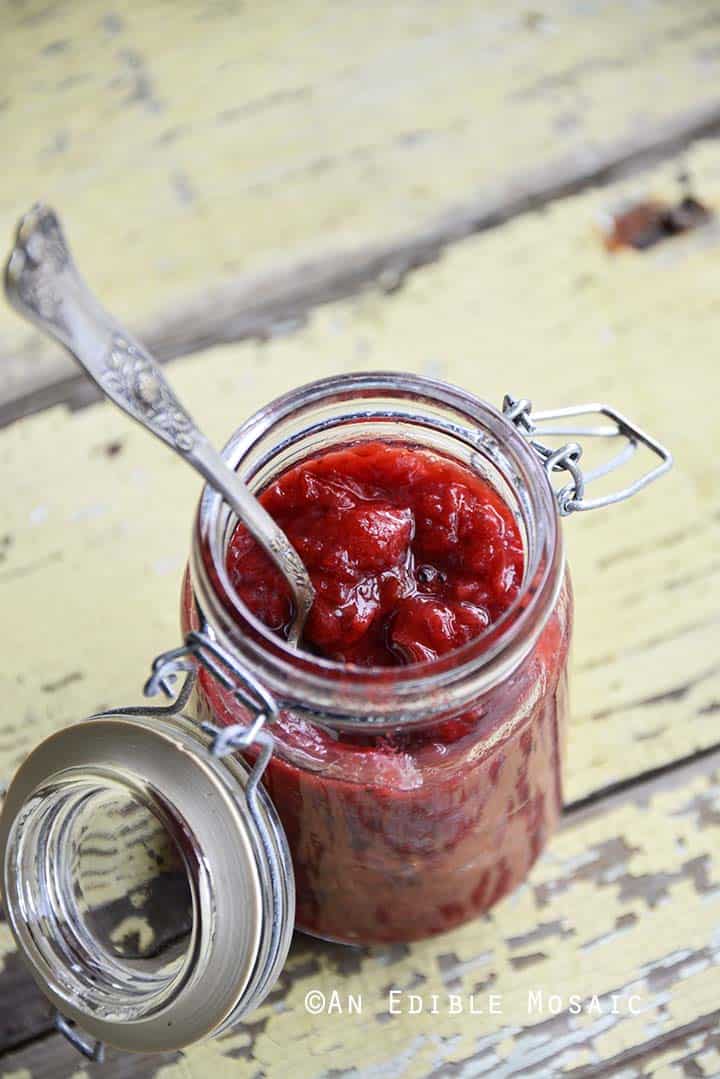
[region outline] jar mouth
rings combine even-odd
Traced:
[[[14,868],[12,908],[23,913],[28,945],[53,990],[62,995],[71,1006],[81,1002],[91,1015],[105,1022],[129,1022],[153,1016],[172,1003],[188,982],[198,944],[198,899],[194,873],[167,820],[162,821],[149,808],[142,796],[104,771],[67,770],[33,792],[8,839],[8,862]]]
[[[205,486],[198,506],[190,565],[192,589],[202,617],[223,642],[262,675],[281,703],[344,723],[399,723],[464,704],[512,671],[531,648],[552,609],[560,587],[564,565],[561,536],[553,491],[541,461],[516,428],[497,409],[466,391],[441,381],[405,373],[382,372],[332,377],[302,386],[261,408],[234,432],[222,454],[256,493],[287,469],[320,452],[363,441],[396,441],[428,449],[464,462],[499,490],[520,523],[525,549],[523,584],[508,609],[473,640],[432,661],[395,667],[357,667],[294,649],[264,625],[245,604],[232,586],[226,564],[227,547],[238,520],[217,492]]]
[[[246,764],[234,757],[222,760],[213,752],[212,740],[192,719],[171,710],[131,708],[93,716],[48,737],[23,762],[8,789],[0,819],[0,881],[8,924],[40,987],[59,1013],[98,1040],[132,1051],[174,1051],[224,1029],[259,1005],[273,984],[287,956],[294,920],[295,895],[289,850],[274,807]]]

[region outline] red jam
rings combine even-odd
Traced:
[[[523,546],[518,527],[507,505],[488,483],[457,462],[422,450],[376,441],[329,453],[295,467],[276,480],[261,496],[261,502],[290,538],[309,572],[317,595],[305,627],[303,645],[330,660],[364,666],[386,666],[430,661],[474,638],[505,611],[518,592],[523,570]],[[291,621],[292,603],[284,578],[265,553],[242,526],[235,530],[228,552],[228,568],[233,585],[249,607],[272,629],[281,630]]]
[[[297,927],[321,937],[359,943],[411,940],[441,932],[482,913],[523,880],[557,822],[561,806],[560,772],[566,708],[566,668],[572,600],[567,579],[551,616],[521,666],[459,715],[443,716],[418,727],[381,734],[338,733],[285,711],[273,729],[278,746],[264,778],[287,835],[297,879]],[[493,487],[461,464],[427,451],[396,443],[369,442],[320,455],[287,471],[262,493],[261,501],[290,537],[309,571],[318,595],[306,626],[304,646],[327,658],[360,666],[424,665],[479,635],[509,607],[519,590],[523,569],[523,543],[511,510]],[[227,563],[232,582],[250,608],[271,628],[281,633],[291,619],[291,601],[282,576],[241,526],[229,545]],[[216,722],[229,725],[242,719],[239,704],[202,672],[201,700]],[[194,620],[193,597],[187,584],[184,603],[184,628]]]

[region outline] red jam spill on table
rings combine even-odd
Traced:
[[[289,537],[309,571],[317,596],[305,628],[304,645],[327,659],[364,666],[386,666],[430,661],[476,637],[505,611],[518,592],[523,570],[523,546],[518,527],[506,503],[487,482],[456,462],[422,450],[375,441],[331,452],[290,469],[261,494],[261,502]],[[242,525],[231,540],[227,563],[231,581],[247,605],[272,629],[282,630],[292,618],[291,599],[282,575]]]
[[[417,939],[446,930],[484,912],[523,880],[558,821],[561,805],[560,775],[566,713],[566,670],[572,606],[568,579],[533,649],[513,673],[457,714],[438,716],[414,729],[365,734],[333,732],[286,710],[273,727],[277,747],[263,779],[287,833],[296,877],[298,928],[325,938],[361,944]],[[309,570],[318,594],[305,634],[311,649],[326,657],[367,667],[427,662],[476,636],[507,609],[519,590],[523,566],[522,540],[509,508],[495,490],[463,465],[419,449],[393,443],[373,442],[324,454],[286,472],[263,493],[261,500],[291,538]],[[280,574],[244,531],[238,528],[229,546],[228,565],[234,584],[259,617],[279,633],[290,619],[290,600]],[[201,671],[199,699],[211,718],[222,726],[246,720],[237,700]],[[183,609],[184,630],[197,621],[191,590],[186,582]]]

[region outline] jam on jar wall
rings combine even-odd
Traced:
[[[268,777],[268,788],[282,818],[295,824],[288,837],[302,871],[298,877],[297,926],[315,934],[348,941],[377,942],[417,939],[447,930],[484,912],[523,880],[557,824],[562,805],[561,773],[566,713],[567,595],[563,596],[537,647],[513,679],[457,718],[431,724],[417,733],[376,738],[369,769],[356,765],[357,750],[340,759],[338,781],[324,781],[279,759]],[[302,813],[305,802],[313,811]],[[324,789],[315,792],[313,780]]]
[[[449,929],[486,911],[523,880],[556,826],[562,806],[561,780],[567,713],[567,661],[572,615],[571,591],[567,576],[553,611],[534,648],[514,674],[457,716],[411,730],[372,735],[330,732],[304,718],[285,712],[273,729],[277,747],[263,779],[285,829],[293,859],[297,893],[296,928],[327,939],[362,944],[420,939]],[[223,726],[243,721],[241,705],[203,670],[197,687],[204,716]],[[194,623],[192,595],[186,579],[183,606],[183,629]]]
[[[280,712],[271,729],[276,747],[262,778],[287,835],[296,882],[296,927],[321,938],[359,944],[414,940],[444,931],[482,914],[523,880],[558,822],[562,801],[561,779],[567,714],[567,663],[572,621],[572,592],[565,567],[555,499],[541,462],[513,425],[485,403],[455,387],[410,375],[379,374],[333,378],[299,389],[268,405],[238,429],[223,452],[255,493],[263,492],[295,467],[353,445],[387,443],[441,456],[472,472],[503,501],[520,529],[524,558],[523,580],[509,607],[476,638],[428,663],[366,668],[291,649],[243,604],[231,580],[227,565],[236,522],[220,497],[206,487],[199,507],[181,607],[183,631],[206,626],[278,701]],[[222,726],[248,722],[248,713],[206,670],[200,670],[196,693],[200,717]]]

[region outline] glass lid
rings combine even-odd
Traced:
[[[274,809],[258,779],[264,765],[262,748],[253,768],[235,756],[219,757],[213,750],[213,740],[188,718],[159,709],[131,709],[98,715],[49,737],[30,754],[9,786],[0,822],[0,876],[8,923],[38,985],[60,1014],[99,1041],[132,1051],[175,1050],[218,1032],[259,1005],[284,965],[294,924],[294,884],[286,839]]]

